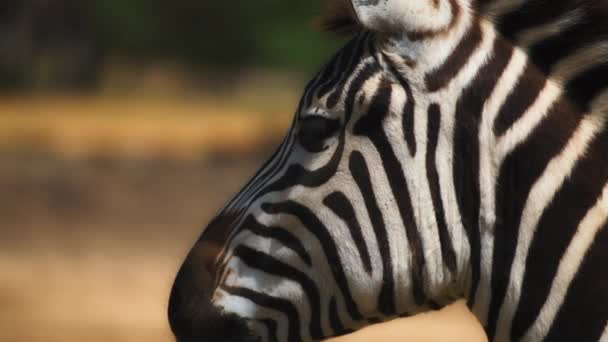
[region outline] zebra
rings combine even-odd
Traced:
[[[272,156],[238,194],[215,217],[190,252],[177,275],[169,300],[169,321],[177,341],[317,341],[355,331],[367,325],[437,309],[462,298],[482,324],[490,341],[608,341],[608,198],[608,27],[608,0],[339,0],[330,2],[324,23],[329,30],[350,35],[350,39],[306,86],[289,133]]]

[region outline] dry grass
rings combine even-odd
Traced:
[[[52,342],[87,341],[119,341],[130,342],[141,341],[158,342],[171,340],[164,313],[166,295],[170,288],[169,277],[176,265],[165,258],[155,258],[151,255],[121,257],[99,253],[99,255],[86,255],[74,258],[50,254],[16,258],[12,255],[4,255],[0,261],[1,272],[0,279],[0,341]]]
[[[128,158],[150,158],[161,157],[194,160],[212,151],[221,151],[225,153],[243,152],[257,146],[273,142],[287,130],[291,119],[291,110],[285,106],[263,111],[252,109],[244,110],[241,106],[220,104],[212,100],[200,99],[188,102],[167,100],[133,99],[79,98],[60,97],[56,98],[42,98],[12,99],[0,101],[0,145],[28,149],[44,149],[53,154],[78,159],[92,155],[107,155]]]

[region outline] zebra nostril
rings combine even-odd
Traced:
[[[188,262],[186,262],[179,271],[174,283],[169,300],[168,311],[168,316],[170,325],[173,332],[178,339],[188,331],[192,330],[194,318],[196,317],[196,308],[205,297],[204,290],[197,284],[196,279]]]
[[[177,342],[204,342],[208,341],[237,342],[256,342],[260,340],[254,337],[247,325],[245,320],[236,316],[223,313],[217,307],[213,306],[209,295],[212,291],[208,288],[201,288],[200,277],[193,272],[187,261],[177,275],[170,297],[168,311],[170,325]]]
[[[234,315],[226,314],[212,304],[212,296],[214,292],[215,277],[217,273],[215,262],[222,249],[227,234],[230,230],[234,221],[234,215],[220,215],[210,223],[206,231],[192,249],[178,273],[175,280],[170,296],[168,308],[168,317],[171,328],[178,342],[192,342],[215,341],[235,342],[254,341],[245,320]]]
[[[168,317],[171,329],[178,342],[202,342],[211,341],[234,342],[252,342],[257,341],[248,328],[245,320],[234,315],[225,314],[212,304],[211,297],[213,290],[213,277],[207,270],[198,253],[191,253],[180,269],[176,277],[170,296],[168,308]]]

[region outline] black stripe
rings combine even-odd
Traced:
[[[298,164],[294,164],[289,167],[282,177],[269,185],[258,193],[254,200],[256,200],[268,193],[283,190],[293,186],[299,185],[309,187],[319,187],[328,181],[335,175],[343,153],[345,140],[344,130],[340,135],[337,149],[328,164],[318,170],[310,171]],[[355,101],[356,94],[361,88],[365,82],[377,72],[378,66],[371,64],[366,64],[363,68],[352,81],[347,94],[345,108],[346,123],[348,121],[353,110]]]
[[[288,159],[287,157],[290,153],[294,144],[290,144],[293,140],[289,138],[291,134],[289,134],[284,140],[279,148],[264,165],[251,180],[248,185],[241,190],[241,192],[246,191],[242,196],[242,198],[236,203],[230,205],[240,205],[240,209],[243,211],[248,209],[244,205],[247,201],[252,199],[255,193],[261,189],[265,183],[269,181],[279,170],[283,169]],[[295,118],[289,131],[292,131],[294,127],[296,118]],[[272,162],[276,162],[272,166],[263,172],[264,169],[269,166]]]
[[[378,54],[378,50],[376,48],[375,44],[375,40],[373,36],[370,36],[370,38],[368,40],[367,46],[369,55],[373,58],[375,63],[380,66],[381,64]]]
[[[565,27],[560,27],[559,32],[553,32],[547,37],[531,46],[528,51],[531,59],[545,74],[549,75],[557,64],[568,57],[594,44],[604,42],[608,36],[608,27],[605,22],[608,15],[608,7],[605,1],[569,0],[536,0],[532,1],[526,1],[516,9],[507,14],[494,19],[498,29],[503,35],[517,44],[516,40],[519,34],[529,29],[553,23],[556,19],[561,18],[568,14],[578,13],[577,21]],[[572,100],[582,107],[587,109],[593,99],[598,95],[599,91],[608,87],[608,77],[605,66],[592,66],[600,60],[578,66],[584,75],[575,75],[577,81],[569,82],[566,88]]]
[[[545,341],[599,341],[608,321],[608,282],[608,272],[606,272],[606,246],[608,246],[608,225],[604,225],[603,230],[599,232],[580,267],[576,276],[571,284],[564,302],[547,336]]]
[[[269,214],[284,214],[296,217],[308,231],[315,235],[322,248],[331,271],[337,284],[345,299],[347,309],[354,320],[361,320],[362,316],[350,291],[348,280],[344,271],[343,263],[339,255],[336,243],[325,225],[318,219],[314,213],[307,208],[293,201],[278,203],[266,203],[262,205],[262,210]]]
[[[247,246],[241,245],[234,249],[234,256],[238,258],[250,268],[256,269],[268,274],[276,276],[282,279],[287,279],[292,281],[298,283],[308,298],[308,302],[311,310],[311,314],[309,328],[311,336],[315,339],[320,339],[325,336],[321,326],[321,301],[318,289],[315,283],[304,273],[266,254],[253,249]]]
[[[270,319],[265,319],[261,320],[257,320],[257,321],[265,326],[268,333],[269,341],[270,342],[278,342],[277,335],[277,324],[274,320]]]
[[[544,40],[530,47],[529,52],[532,59],[542,71],[548,74],[558,62],[573,54],[573,53],[592,44],[603,42],[608,32],[608,27],[606,24],[606,17],[605,10],[600,10],[596,11],[587,9],[579,22],[557,35]]]
[[[236,208],[239,211],[233,214],[237,217],[233,222],[240,222],[246,214],[249,209],[245,204],[248,200],[254,201],[262,195],[255,195],[257,191],[263,192],[262,188],[266,182],[270,181],[285,165],[289,159],[294,143],[290,144],[293,140],[290,133],[284,140],[281,145],[272,156],[249,182],[249,184],[244,188],[246,192],[236,203],[240,206]],[[224,250],[217,259],[216,266],[219,271],[217,274],[222,275],[227,265],[224,259],[227,251]],[[224,246],[229,246],[237,235],[236,231],[228,238],[224,244]],[[271,167],[262,175],[260,175],[264,169],[274,160],[278,158],[278,162]],[[291,129],[292,130],[297,119],[294,119]],[[243,191],[243,189],[239,194],[239,196]]]
[[[405,141],[406,141],[410,154],[413,158],[416,154],[417,150],[417,144],[415,136],[415,100],[409,84],[401,80],[401,84],[405,92],[407,97],[407,101],[405,105],[403,110],[402,127]]]
[[[478,72],[475,79],[469,84],[457,102],[456,109],[454,134],[453,167],[455,189],[459,210],[471,249],[471,287],[468,292],[469,297],[468,302],[469,307],[473,305],[480,277],[480,247],[479,212],[480,208],[479,169],[479,126],[484,105],[511,58],[513,50],[512,46],[501,39],[495,39],[493,50],[494,54]]]
[[[520,338],[531,325],[538,315],[549,294],[551,286],[557,272],[560,261],[577,230],[578,226],[587,213],[597,202],[602,193],[604,185],[608,182],[608,164],[599,165],[597,160],[604,160],[608,149],[608,131],[601,135],[597,136],[577,165],[554,198],[550,205],[545,211],[539,223],[531,245],[526,263],[522,297],[514,319],[512,331],[514,337]],[[558,134],[563,133],[550,128],[544,133],[551,134]],[[595,280],[590,280],[589,284],[594,284],[602,278],[598,276]],[[596,321],[600,316],[590,316],[588,312],[584,317],[593,317]],[[597,300],[608,297],[605,295]],[[581,303],[581,307],[586,307]]]
[[[431,299],[428,299],[426,304],[431,310],[436,311],[440,310],[446,305],[442,305],[435,301]]]
[[[287,230],[279,227],[268,227],[258,223],[253,216],[248,216],[242,226],[247,230],[258,236],[274,239],[278,241],[284,246],[295,252],[308,267],[312,266],[311,258],[301,241]]]
[[[330,303],[330,316],[329,314],[330,321],[330,325],[334,332],[333,336],[337,336],[345,334],[347,330],[345,328],[339,316],[338,311],[336,298],[332,296]]]
[[[369,274],[371,273],[371,260],[361,227],[358,220],[355,212],[348,198],[341,192],[334,192],[326,197],[323,202],[323,203],[345,222],[349,230],[351,237],[355,243],[360,258],[366,272]]]
[[[295,143],[295,138],[290,140],[291,144],[286,145],[285,149],[282,154],[278,156],[279,162],[270,170],[262,177],[259,178],[251,191],[249,191],[247,195],[249,203],[250,204],[254,202],[260,197],[261,197],[265,190],[265,186],[276,176],[279,175],[281,170],[283,170],[288,163],[294,149]],[[245,203],[241,203],[242,209],[247,211],[249,208],[245,206]]]
[[[329,77],[325,74],[329,71],[326,69],[330,66],[327,66],[320,71],[316,76],[307,83],[304,89],[304,92],[300,99],[298,106],[298,110],[296,114],[305,109],[310,107],[313,101],[314,95],[314,90],[318,88],[319,83],[323,80],[322,77]]]
[[[425,298],[423,282],[423,273],[425,265],[424,248],[413,213],[410,194],[401,163],[395,154],[382,125],[384,119],[388,113],[392,95],[392,87],[383,80],[370,104],[368,113],[355,124],[354,135],[367,136],[377,149],[382,160],[382,166],[388,179],[391,190],[396,200],[402,222],[405,228],[412,258],[411,273],[414,297],[417,303],[421,305],[425,303]]]
[[[241,221],[249,209],[249,208],[243,205],[247,201],[247,197],[251,198],[263,185],[263,183],[269,180],[277,172],[284,167],[288,159],[286,157],[289,153],[290,149],[289,142],[290,140],[288,136],[272,158],[268,160],[267,165],[277,157],[280,161],[274,165],[255,181],[255,183],[251,185],[251,188],[247,190],[248,194],[245,194],[243,198],[239,201],[240,207],[238,212],[234,214],[236,217],[233,222],[235,224]],[[228,252],[225,248],[217,258],[215,267],[218,269],[217,275],[219,275],[216,279],[216,287],[227,266],[227,262],[225,259],[226,253]],[[234,238],[238,235],[237,231],[233,229],[235,232],[225,241],[224,246],[230,246]],[[259,174],[263,168],[257,173]]]
[[[398,70],[398,69],[388,56],[384,55],[384,58],[388,65],[392,75],[396,77],[406,94],[406,103],[404,106],[402,116],[402,126],[404,137],[408,147],[411,157],[415,156],[417,151],[417,145],[415,137],[415,99],[412,92],[411,87]]]
[[[329,96],[327,100],[327,107],[330,109],[336,106],[338,102],[341,97],[345,87],[347,83],[348,78],[352,75],[356,68],[359,64],[366,51],[364,43],[368,36],[368,34],[362,34],[359,38],[357,42],[356,48],[351,53],[352,58],[351,59],[348,67],[341,70],[345,70],[339,75],[336,80],[336,85],[332,86],[333,90]]]
[[[383,319],[379,317],[370,317],[372,318],[368,318],[367,321],[370,324],[378,324],[383,322]]]
[[[526,111],[532,106],[537,99],[547,83],[547,79],[532,63],[528,62],[522,74],[511,92],[502,106],[498,114],[494,123],[494,134],[501,137],[517,120],[521,118]]]
[[[257,200],[261,197],[269,193],[284,190],[293,186],[299,185],[307,187],[318,187],[324,184],[332,178],[337,170],[343,153],[345,140],[344,134],[341,134],[338,140],[338,145],[331,159],[326,165],[316,170],[310,171],[298,164],[294,164],[290,165],[283,175],[278,179],[259,191],[254,198],[253,201]]]
[[[478,13],[482,13],[487,12],[486,7],[497,0],[473,0],[472,2],[473,8],[475,8],[476,9]]]
[[[580,0],[562,0],[558,1],[552,0],[536,0],[532,1],[526,1],[517,9],[497,19],[498,29],[505,37],[513,40],[517,37],[518,33],[528,29],[551,23],[556,19],[576,8],[580,8]]]
[[[287,147],[288,142],[289,138],[287,136],[282,142],[280,146],[274,151],[272,155],[258,170],[254,176],[250,178],[247,182],[228,204],[227,207],[236,206],[246,201],[247,197],[245,192],[250,192],[257,187],[260,182],[265,179],[270,174],[276,170],[278,162],[271,166],[271,165],[276,159],[280,157],[283,149]],[[268,169],[266,168],[271,167]]]
[[[439,177],[436,164],[437,152],[437,148],[441,123],[441,112],[438,104],[434,103],[429,106],[428,113],[428,147],[426,157],[426,170],[429,183],[438,230],[441,247],[442,258],[449,271],[453,274],[456,272],[456,257],[451,238],[448,231],[443,204],[441,196]]]
[[[545,118],[537,126],[526,141],[521,144],[506,158],[501,167],[497,184],[496,198],[497,222],[494,230],[495,238],[492,268],[492,295],[487,325],[487,332],[490,337],[494,336],[499,313],[503,302],[510,279],[510,273],[515,255],[523,211],[531,189],[546,168],[549,162],[561,152],[577,127],[579,118],[573,116],[573,110],[567,101],[561,99],[552,106]],[[544,263],[542,267],[550,267]]]
[[[327,64],[321,72],[317,77],[318,81],[314,89],[305,89],[306,101],[304,101],[304,106],[300,107],[302,111],[303,110],[307,109],[312,105],[314,98],[320,98],[321,94],[325,94],[329,89],[332,80],[332,76],[335,76],[335,74],[342,66],[347,55],[347,51],[349,50],[349,46],[352,42],[344,48],[337,53]]]
[[[452,79],[457,75],[470,59],[472,55],[481,43],[482,39],[482,33],[480,23],[480,21],[475,18],[468,30],[464,35],[459,43],[441,66],[425,76],[426,87],[429,92],[435,92],[447,86]]]
[[[339,79],[340,73],[339,75],[340,70],[344,70],[346,67],[346,62],[352,55],[354,51],[357,44],[358,38],[356,37],[351,39],[345,47],[341,49],[339,53],[332,59],[321,78],[324,83],[319,86],[316,94],[317,98],[321,98],[327,94],[337,83]]]
[[[594,44],[604,42],[606,36],[608,36],[608,25],[604,24],[606,23],[605,14],[595,13],[595,11],[588,11],[583,19],[577,24],[558,36],[543,41],[530,49],[531,58],[547,73],[551,72],[553,68],[558,62],[579,51]],[[600,65],[583,72],[566,85],[569,98],[583,108],[588,108],[592,99],[603,89],[608,85],[606,79],[606,66]],[[581,70],[585,67],[590,67],[587,65],[580,65]]]
[[[360,191],[365,203],[372,227],[374,231],[382,261],[382,286],[378,301],[379,310],[384,314],[388,316],[396,314],[396,309],[394,291],[395,282],[393,272],[393,264],[390,252],[390,244],[388,238],[387,231],[382,213],[376,201],[376,196],[371,181],[370,173],[364,158],[360,152],[355,151],[350,156],[349,169]]]
[[[344,109],[345,107],[345,122],[349,122],[352,116],[354,108],[356,101],[356,96],[363,86],[367,80],[371,78],[380,71],[379,66],[373,63],[367,63],[356,76],[351,83],[346,95],[345,100]]]
[[[586,71],[581,73],[576,77],[566,84],[566,88],[567,94],[582,107],[586,111],[591,110],[592,101],[604,91],[608,89],[608,63],[604,63],[591,68]]]
[[[245,298],[260,306],[274,310],[282,313],[287,317],[288,323],[288,335],[287,342],[302,342],[302,338],[300,334],[300,319],[297,308],[289,301],[281,298],[277,298],[256,292],[246,288],[232,287],[224,284],[220,288],[230,295]]]
[[[322,185],[331,179],[334,175],[340,163],[343,154],[345,139],[343,130],[339,138],[338,146],[328,164],[316,170],[310,171],[298,164],[291,164],[280,178],[261,189],[253,197],[250,202],[254,202],[265,195],[272,192],[284,190],[290,187],[298,185],[309,187],[317,187]],[[368,63],[358,73],[351,83],[347,93],[345,108],[346,123],[352,114],[354,106],[356,94],[361,88],[367,79],[371,78],[377,71],[379,66]],[[285,158],[275,172],[283,168],[290,158]],[[262,179],[268,180],[267,178],[259,178],[256,183],[261,182]],[[243,208],[240,213],[243,214],[247,208]],[[225,264],[219,269],[223,272]],[[218,263],[224,258],[218,258]],[[231,238],[227,243],[231,243]]]

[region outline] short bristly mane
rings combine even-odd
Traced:
[[[535,65],[550,78],[562,84],[571,100],[586,111],[608,112],[608,54],[608,0],[527,0],[517,1],[495,0],[471,0],[470,5],[477,14],[493,22],[498,32],[517,46],[528,52]],[[353,34],[363,29],[349,0],[327,0],[320,22],[323,29],[337,34]]]

